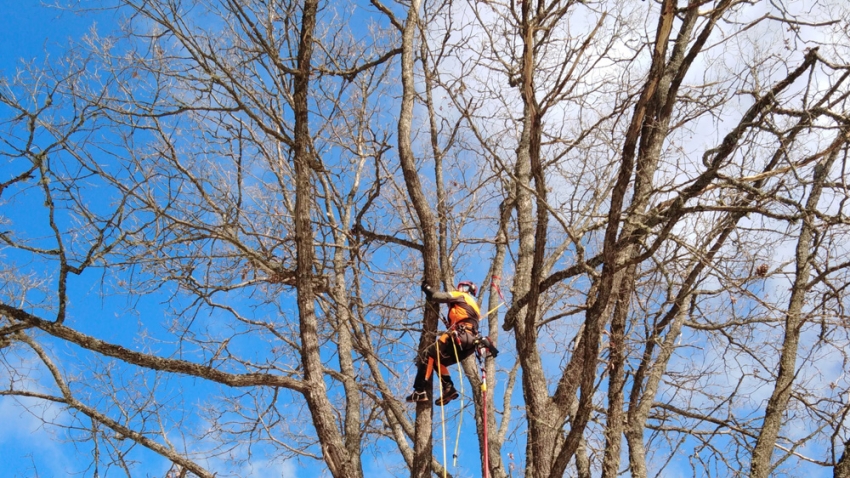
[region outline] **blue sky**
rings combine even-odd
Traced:
[[[0,446],[3,450],[0,478],[37,476],[42,477],[93,476],[91,447],[68,442],[64,429],[44,426],[43,419],[84,428],[89,425],[86,421],[76,422],[58,406],[32,400],[19,401],[4,397],[0,401]],[[61,56],[69,43],[77,41],[94,27],[105,33],[115,24],[114,12],[89,12],[85,15],[48,7],[36,1],[0,0],[0,14],[4,20],[4,28],[0,30],[0,75],[11,77],[25,63],[41,65]],[[163,313],[155,298],[148,298],[131,304],[121,297],[84,299],[98,281],[97,272],[92,271],[77,277],[71,277],[69,286],[74,289],[69,318],[71,326],[87,333],[95,326],[100,338],[125,345],[133,344],[134,334],[143,328],[156,334],[157,323],[144,320],[144,315],[162,317]],[[311,478],[320,474],[320,466],[309,460],[278,462],[263,456],[258,447],[252,460],[239,468],[221,462],[207,462],[208,469],[237,471],[246,476],[277,476],[289,478]],[[460,463],[465,470],[449,467],[456,476],[475,476],[478,465],[477,444],[465,435],[474,436],[472,406],[467,400],[464,421],[465,431],[459,453]],[[189,408],[206,394],[215,393],[218,388],[190,378],[172,377],[168,379],[169,390],[174,389]],[[141,464],[136,470],[140,476],[163,476],[168,468],[168,462],[138,446],[132,456]],[[364,455],[364,468],[370,477],[385,475],[385,465],[398,464],[397,450],[391,447],[379,450],[375,459]],[[30,209],[26,207],[5,208],[2,215],[20,226],[43,212],[37,204]],[[446,429],[449,461],[455,444],[456,420],[450,419]],[[36,373],[33,377],[45,393],[55,389],[47,373]],[[22,354],[13,356],[20,367],[37,366],[33,355]],[[498,377],[490,377],[491,392],[500,393]],[[76,354],[76,350],[63,345],[50,352]],[[120,469],[101,470],[100,474],[121,475]],[[144,380],[153,379],[153,374],[141,373]],[[6,256],[1,259],[16,263],[16,257]],[[456,404],[445,412],[452,415],[457,409]],[[132,380],[134,375],[125,372],[124,380]],[[86,320],[75,320],[86,314]]]
[[[3,26],[0,30],[0,74],[11,77],[22,62],[43,63],[49,55],[55,55],[62,50],[62,43],[73,37],[77,37],[91,26],[94,21],[43,7],[38,1],[0,0],[0,16],[3,20]],[[0,468],[0,477],[53,476],[65,476],[73,459],[73,450],[66,449],[49,430],[44,428],[40,419],[32,415],[8,398],[0,398],[0,416],[4,422],[0,429],[0,446],[3,450],[3,464]],[[57,416],[57,407],[48,407],[45,411],[48,416]]]
[[[94,470],[90,468],[92,450],[69,443],[63,431],[43,425],[42,418],[65,424],[72,423],[69,416],[56,406],[33,400],[21,401],[0,397],[0,417],[4,423],[0,427],[0,443],[3,458],[0,467],[0,478],[40,476],[40,477],[93,476]],[[3,27],[0,31],[0,74],[6,77],[14,76],[17,69],[25,63],[40,65],[60,56],[70,42],[79,38],[99,24],[107,25],[115,19],[111,12],[91,12],[85,16],[45,6],[39,1],[0,0],[0,15],[3,19]],[[160,476],[164,473],[162,460],[145,451],[140,451],[136,458],[145,464],[140,469]],[[21,208],[4,209],[4,216],[18,222],[26,221],[26,214],[34,213]],[[76,304],[97,314],[103,311],[103,302],[96,300]],[[127,323],[113,323],[106,340],[119,336]],[[84,276],[71,281],[72,286],[90,287],[92,276]],[[12,360],[17,359],[21,367],[33,364],[33,356],[16,356]],[[35,377],[41,384],[51,385],[48,377],[43,375]],[[110,321],[98,321],[100,327],[109,327]],[[273,465],[265,463],[258,467],[263,469]],[[2,260],[14,260],[4,256]]]
[[[79,16],[69,12],[45,7],[36,1],[0,0],[0,14],[4,20],[4,28],[0,30],[0,73],[9,77],[23,61],[39,64],[59,56],[71,39],[77,39],[96,25],[107,31],[116,22],[112,12],[107,11]],[[0,478],[24,476],[64,476],[76,471],[81,476],[92,476],[93,470],[86,468],[91,459],[91,450],[63,442],[57,431],[44,427],[40,418],[32,415],[11,400],[0,397],[0,444],[3,450]],[[88,305],[79,299],[82,295],[74,295],[76,311],[87,307],[99,319],[87,324],[75,324],[82,330],[93,324],[100,329],[102,338],[128,344],[134,332],[141,327],[140,315],[125,315],[122,321],[114,320],[113,310],[126,310],[130,305],[104,302],[98,299]],[[308,461],[282,463],[269,461],[260,454],[244,471],[259,476],[277,476],[311,478],[318,475],[318,467]],[[455,476],[477,476],[478,451],[472,430],[471,404],[467,402],[463,421],[465,430],[461,437],[461,463],[464,469]],[[200,385],[194,379],[169,378],[169,386],[181,391],[184,401],[191,406],[193,398],[216,392],[214,386]],[[381,476],[384,461],[398,460],[395,449],[384,447],[375,455],[364,456],[364,460],[372,460],[364,465],[369,477]],[[166,466],[162,460],[150,453],[140,450],[136,458],[143,462],[142,473],[162,477]],[[491,394],[500,399],[504,391],[503,375],[489,378]],[[72,285],[79,290],[85,290],[98,280],[92,274],[72,279]],[[138,313],[157,312],[162,316],[154,298],[132,306]],[[45,418],[66,422],[68,418],[59,413],[58,407],[47,406],[39,410]],[[451,420],[446,427],[449,462],[454,445],[456,422]],[[521,456],[521,439],[507,442],[504,451]],[[407,359],[398,361],[406,367],[397,371],[402,374],[412,374],[411,363]],[[440,441],[441,431],[438,423],[434,426],[435,439]],[[20,363],[25,366],[32,357],[20,356]],[[513,340],[502,332],[502,344]],[[436,452],[439,458],[443,452],[438,441]],[[210,467],[215,470],[223,464],[210,462]],[[474,274],[473,279],[479,280],[484,272]],[[457,411],[456,402],[447,412]],[[470,392],[468,384],[464,384],[468,398]],[[503,366],[510,363],[506,353]],[[503,344],[502,351],[509,351],[510,347]],[[151,328],[159,325],[152,323],[144,326]],[[456,378],[457,370],[453,366],[452,373]],[[687,469],[686,463],[676,463]],[[826,477],[830,470],[823,470]]]
[[[92,17],[85,18],[53,8],[44,7],[38,0],[21,1],[9,0],[0,0],[0,11],[4,24],[0,32],[0,67],[7,76],[23,61],[43,62],[48,54],[58,54],[70,38],[77,38],[97,23]],[[105,21],[108,15],[100,15]]]

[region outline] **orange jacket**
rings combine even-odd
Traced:
[[[434,292],[429,298],[430,300],[441,303],[445,303],[449,305],[448,317],[449,321],[449,326],[453,327],[461,322],[471,325],[477,329],[480,318],[480,309],[474,297],[470,294],[464,292],[454,291],[449,292]]]

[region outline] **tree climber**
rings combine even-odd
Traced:
[[[424,402],[429,400],[428,396],[431,389],[431,376],[439,353],[440,377],[443,389],[442,396],[434,402],[438,405],[443,405],[459,396],[446,366],[463,360],[474,352],[476,347],[481,345],[478,330],[480,315],[479,307],[474,297],[478,290],[473,282],[463,281],[457,284],[455,292],[439,292],[423,282],[421,289],[425,294],[428,302],[444,303],[449,304],[447,331],[440,336],[438,340],[423,351],[417,357],[417,372],[413,387],[415,391],[405,399],[409,402]],[[492,347],[488,340],[486,346]]]

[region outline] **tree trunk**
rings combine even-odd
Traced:
[[[293,108],[295,117],[293,159],[295,172],[295,229],[297,258],[296,277],[297,300],[302,352],[302,363],[306,388],[304,395],[329,469],[335,478],[348,478],[362,475],[359,470],[355,470],[336,425],[334,410],[328,399],[318,337],[318,323],[315,311],[314,275],[313,270],[315,257],[314,244],[314,233],[311,221],[311,213],[313,202],[313,188],[311,182],[311,174],[313,161],[309,125],[308,103],[313,45],[313,38],[318,4],[318,0],[304,0],[297,64],[298,70],[294,76],[293,91]]]
[[[416,95],[414,79],[415,35],[418,22],[421,0],[412,0],[402,34],[401,74],[402,84],[402,102],[398,125],[398,153],[408,195],[417,214],[419,222],[419,230],[422,240],[422,255],[424,271],[424,281],[433,287],[439,287],[440,274],[438,244],[433,214],[420,183],[411,144],[411,133],[414,101]],[[417,403],[414,440],[414,458],[411,473],[411,478],[426,478],[430,476],[432,468],[432,422],[433,404],[429,402]],[[419,343],[420,351],[435,341],[439,315],[436,308],[425,306],[423,314],[423,331]]]
[[[816,252],[817,209],[823,188],[831,167],[841,151],[847,139],[847,130],[843,129],[831,146],[825,159],[815,167],[810,193],[806,203],[796,250],[796,271],[788,308],[785,318],[785,334],[779,358],[779,370],[775,381],[776,385],[768,401],[761,431],[758,436],[751,461],[751,478],[767,478],[771,471],[771,459],[776,442],[790,398],[796,373],[796,362],[801,330],[807,319],[803,311],[811,268],[811,261]]]

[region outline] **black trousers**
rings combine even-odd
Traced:
[[[417,373],[414,383],[414,390],[423,391],[430,386],[433,369],[439,364],[441,380],[444,388],[453,386],[452,380],[445,367],[463,360],[474,353],[475,347],[475,340],[478,336],[477,331],[466,329],[450,333],[445,333],[434,343],[421,352],[417,359]]]

